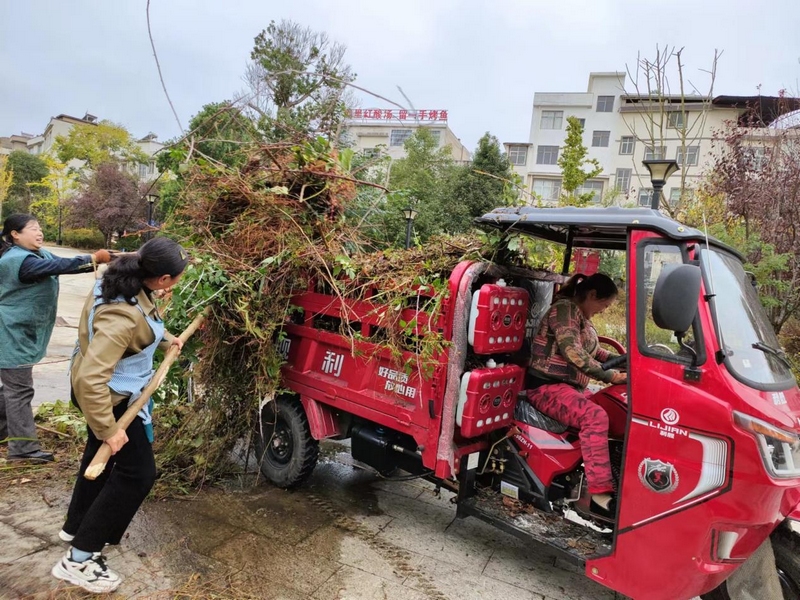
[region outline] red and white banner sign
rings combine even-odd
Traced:
[[[439,121],[446,122],[448,118],[448,110],[426,109],[413,111],[402,109],[382,109],[378,108],[370,109],[359,109],[349,109],[346,114],[347,118],[359,120],[397,120],[404,121],[408,120],[417,121]]]

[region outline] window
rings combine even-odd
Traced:
[[[148,173],[148,169],[149,165],[145,163],[140,163],[138,166],[138,172],[139,178],[144,179],[147,177]]]
[[[578,118],[578,120],[582,129],[585,129],[585,123],[586,119],[584,118]]]
[[[764,347],[779,349],[780,343],[759,300],[758,291],[752,284],[751,276],[746,273],[740,260],[726,252],[714,249],[701,249],[700,256],[704,279],[708,287],[713,280],[712,316],[720,333],[725,366],[740,380],[748,382],[749,386],[764,390],[766,386],[776,385],[780,389],[788,389],[794,385],[794,378],[784,358],[766,352]],[[765,398],[764,403],[773,404]]]
[[[603,188],[603,182],[595,180],[587,180],[582,186],[578,188],[577,193],[580,195],[592,193],[592,196],[589,202],[595,203],[599,203],[601,199]]]
[[[653,194],[653,188],[640,188],[638,195],[638,202],[639,206],[644,207],[650,207],[651,205]]]
[[[592,146],[594,147],[608,147],[610,138],[610,131],[593,131]]]
[[[745,156],[750,168],[756,171],[762,170],[767,165],[766,149],[762,146],[756,146],[745,149]]]
[[[521,166],[526,165],[527,159],[527,153],[528,149],[527,146],[509,146],[508,153],[508,158],[512,165]]]
[[[682,200],[687,201],[692,199],[694,194],[692,189],[690,188],[672,187],[669,194],[668,203],[673,208],[677,207]]]
[[[545,146],[539,145],[537,151],[537,164],[553,165],[557,164],[559,146]]]
[[[380,150],[376,146],[372,148],[364,148],[362,152],[366,158],[371,159],[376,158],[380,156]]]
[[[615,177],[616,188],[623,192],[627,194],[630,188],[630,185],[632,173],[632,168],[620,168],[616,170],[616,179]]]
[[[390,136],[390,146],[403,146],[406,140],[413,134],[413,130],[409,129],[392,129]]]
[[[563,111],[543,110],[540,123],[540,129],[561,129],[563,120]]]
[[[678,164],[682,166],[684,165],[690,166],[697,165],[699,157],[699,146],[687,146],[685,149],[685,156],[681,148],[678,148],[676,158]]]
[[[614,100],[614,96],[598,96],[597,101],[597,112],[613,112]]]
[[[437,146],[440,145],[441,141],[441,130],[429,130],[430,132],[437,144]]]
[[[655,160],[664,159],[666,155],[666,150],[664,146],[653,147],[651,146],[646,146],[644,160]]]
[[[631,155],[634,153],[635,145],[635,136],[622,136],[620,140],[620,144],[619,155]]]
[[[676,129],[685,129],[686,116],[684,112],[671,112],[668,116],[668,127]]]
[[[653,298],[656,285],[659,277],[665,270],[684,263],[680,247],[666,244],[648,244],[643,246],[639,253],[638,266],[640,270],[641,285],[636,287],[644,293],[643,300],[639,306],[637,318],[640,335],[640,348],[644,354],[653,355],[664,360],[679,362],[690,362],[692,358],[691,352],[681,346],[673,332],[657,327],[652,315]],[[693,327],[683,340],[689,346],[696,346],[693,340]]]
[[[557,202],[561,192],[561,181],[553,179],[533,179],[533,193],[540,197],[543,201]]]

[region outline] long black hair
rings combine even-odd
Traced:
[[[145,279],[167,275],[175,277],[184,271],[188,263],[188,256],[185,250],[173,240],[165,237],[157,237],[148,241],[136,252],[119,256],[113,259],[103,277],[102,288],[102,297],[105,302],[111,301],[121,296],[130,304],[135,304],[134,298],[144,287],[143,283]]]
[[[602,300],[618,296],[618,290],[616,285],[610,277],[602,273],[596,273],[590,276],[585,275],[580,273],[576,273],[561,287],[557,295],[558,298],[575,298],[580,301],[584,301],[590,291],[595,291],[597,300]]]
[[[20,232],[32,221],[38,221],[33,215],[27,214],[13,214],[5,219],[2,232],[0,235],[0,256],[6,253],[14,244],[13,239],[11,235],[12,231]]]

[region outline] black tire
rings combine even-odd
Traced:
[[[800,539],[797,535],[781,526],[770,536],[784,600],[800,600],[800,553]],[[727,590],[727,586],[724,581],[720,586],[708,593],[701,596],[702,600],[732,600]]]
[[[300,402],[296,397],[282,396],[264,406],[261,411],[255,438],[256,458],[260,466],[260,471],[267,480],[279,487],[289,489],[301,485],[311,474],[316,465],[319,453],[319,443],[311,435],[308,419]]]
[[[781,526],[771,537],[777,567],[783,593],[784,600],[800,600],[800,537],[787,528]]]

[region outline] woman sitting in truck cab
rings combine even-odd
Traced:
[[[586,390],[590,379],[616,384],[625,383],[628,376],[615,370],[604,370],[600,363],[610,358],[610,353],[599,346],[597,333],[590,319],[608,308],[617,299],[618,289],[610,277],[600,273],[589,276],[577,273],[561,288],[543,320],[532,344],[531,359],[528,369],[528,400],[539,411],[567,426],[579,429],[580,440],[589,492],[592,496],[591,510],[602,516],[613,518],[615,514],[614,485],[608,447],[608,417],[605,411],[590,399],[591,393]]]

